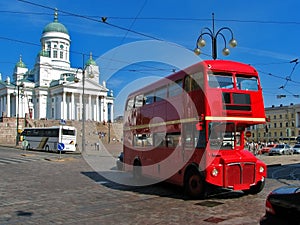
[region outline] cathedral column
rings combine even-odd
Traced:
[[[7,117],[11,117],[10,106],[10,94],[7,94],[6,97],[6,107]]]
[[[88,98],[88,117],[87,115],[88,118],[86,119],[92,119],[91,114],[92,116],[92,110],[91,97],[93,96],[89,95]]]
[[[105,111],[104,100],[104,96],[101,96],[100,101],[101,106],[100,107],[100,119],[103,123],[105,121],[104,116]]]
[[[71,120],[74,120],[75,118],[75,107],[76,107],[75,103],[75,99],[74,92],[72,92],[71,95]]]
[[[53,113],[52,118],[55,119],[57,118],[57,112],[56,108],[57,110],[56,103],[57,105],[56,100],[56,95],[54,95],[52,96],[53,100],[53,105],[52,103]]]
[[[1,112],[5,111],[3,109],[3,96],[0,96],[0,112]],[[1,117],[3,114],[2,112],[2,114]]]
[[[96,105],[95,120],[98,121],[99,121],[99,97],[97,94],[96,99]]]
[[[67,109],[66,104],[66,94],[64,91],[62,94],[62,106],[61,119],[67,119],[66,116],[66,107]]]

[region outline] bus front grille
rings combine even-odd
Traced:
[[[225,168],[225,179],[224,186],[232,188],[236,185],[251,184],[255,183],[255,163],[246,162],[244,163],[231,163],[226,165]]]

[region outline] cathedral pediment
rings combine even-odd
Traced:
[[[88,79],[86,79],[84,83],[84,86],[85,90],[89,90],[100,91],[107,92],[108,90],[107,88],[99,84],[92,80]],[[64,87],[66,87],[82,89],[83,85],[83,82],[81,81],[77,83],[73,82],[68,83],[64,83]]]

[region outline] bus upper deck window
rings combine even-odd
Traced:
[[[241,90],[250,90],[257,91],[258,89],[258,82],[256,77],[247,77],[239,75],[238,74],[236,79],[237,81],[237,88]]]
[[[208,73],[208,82],[210,87],[215,88],[221,88],[232,89],[233,87],[233,77],[229,74],[210,73],[209,75]]]
[[[164,86],[164,87],[157,89],[155,93],[155,101],[158,102],[166,99],[167,97],[167,86]]]
[[[150,93],[145,94],[144,99],[146,105],[151,104],[154,102],[154,96],[155,96],[154,92],[150,92]]]

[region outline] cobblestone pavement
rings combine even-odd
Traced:
[[[241,225],[250,225],[257,224],[264,211],[265,198],[271,190],[286,183],[300,183],[296,180],[288,180],[266,179],[266,186],[262,192],[256,195],[244,195],[240,192],[214,191],[206,200],[191,200],[185,199],[180,188],[167,184],[158,184],[145,187],[133,187],[117,184],[107,180],[92,169],[82,156],[67,154],[62,156],[64,160],[57,160],[57,155],[52,156],[50,160],[34,160],[24,163],[0,164],[0,200],[0,224],[75,224],[166,224]],[[273,163],[284,165],[283,159],[288,163],[297,161],[300,156],[291,156],[294,158],[273,158],[265,158]],[[16,158],[23,152],[15,149],[14,153],[5,155],[5,158]],[[119,150],[117,146],[111,145],[111,152],[117,155]],[[0,153],[0,159],[4,155]],[[42,154],[36,151],[37,155]],[[89,154],[94,153],[90,150]]]

